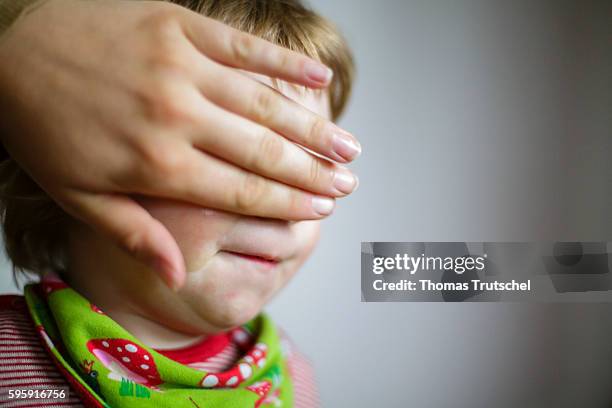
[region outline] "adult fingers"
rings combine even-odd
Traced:
[[[110,238],[121,248],[156,271],[169,288],[176,290],[182,286],[186,278],[184,259],[176,241],[162,223],[154,218],[140,205],[133,199],[126,195],[110,194],[78,193],[73,199],[67,210],[71,213]]]
[[[226,65],[315,88],[325,87],[330,83],[332,76],[332,70],[320,63],[302,54],[287,49],[257,37],[230,27],[222,23],[190,11],[186,11],[183,20],[183,30],[193,44],[200,52],[208,57]]]
[[[249,119],[284,136],[290,140],[335,161],[344,163],[349,162],[358,157],[361,151],[361,146],[354,136],[334,124],[330,121],[314,113],[270,87],[237,71],[203,59],[198,59],[198,85],[207,99],[227,110]]]
[[[148,174],[149,182],[145,183],[148,187],[133,187],[139,189],[138,193],[151,196],[159,196],[188,202],[206,207],[247,215],[288,220],[322,219],[332,213],[336,201],[330,197],[313,194],[264,177],[243,169],[195,147],[191,147],[181,154],[181,160],[174,161],[173,164],[164,166],[163,174]]]
[[[209,103],[204,102],[202,117],[206,118],[201,130],[193,136],[192,145],[254,173],[311,192],[336,197],[349,194],[356,188],[357,180],[347,168],[313,155],[294,143],[266,128]]]

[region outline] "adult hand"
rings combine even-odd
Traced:
[[[293,220],[322,218],[332,212],[335,197],[349,194],[357,184],[351,173],[339,163],[351,162],[360,152],[359,144],[350,134],[233,68],[238,68],[316,88],[328,86],[332,72],[320,63],[177,6],[161,2],[47,0],[16,22],[0,39],[0,123],[4,145],[14,159],[64,210],[104,233],[136,257],[155,268],[171,287],[180,287],[184,281],[184,263],[179,248],[169,232],[132,198],[138,194],[169,198],[236,213]],[[333,163],[310,154],[298,144],[338,163]]]

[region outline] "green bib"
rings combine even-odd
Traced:
[[[41,284],[25,286],[25,297],[34,322],[54,359],[103,407],[139,407],[198,408],[293,407],[293,390],[276,328],[269,318],[263,314],[233,332],[233,338],[244,353],[230,370],[217,373],[208,373],[179,363],[144,345],[102,311],[57,278],[45,278]]]

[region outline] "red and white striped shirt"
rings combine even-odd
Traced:
[[[56,365],[43,346],[43,340],[37,332],[31,319],[23,297],[18,295],[1,295],[0,300],[0,406],[9,408],[60,407],[85,407],[94,406],[92,399],[62,367]],[[162,354],[178,362],[200,370],[214,373],[226,370],[236,363],[242,353],[228,333],[223,333],[218,335],[210,336],[198,343],[184,348],[168,350],[156,350]],[[291,341],[281,331],[281,343],[284,348],[289,350],[287,362],[294,388],[294,407],[299,408],[319,407],[319,402],[313,372],[309,361],[295,349]],[[40,390],[46,388],[58,389],[66,386],[69,390],[67,398],[59,399],[19,399],[9,398],[9,390]]]

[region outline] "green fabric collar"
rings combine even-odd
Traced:
[[[128,407],[214,408],[219,407],[231,408],[256,407],[291,407],[293,403],[293,390],[275,326],[264,313],[239,329],[234,337],[237,344],[245,352],[232,368],[221,373],[207,373],[181,364],[164,356],[143,344],[98,308],[57,278],[49,277],[40,284],[25,286],[25,296],[29,310],[53,357],[74,379],[82,384],[102,406],[117,408]]]

